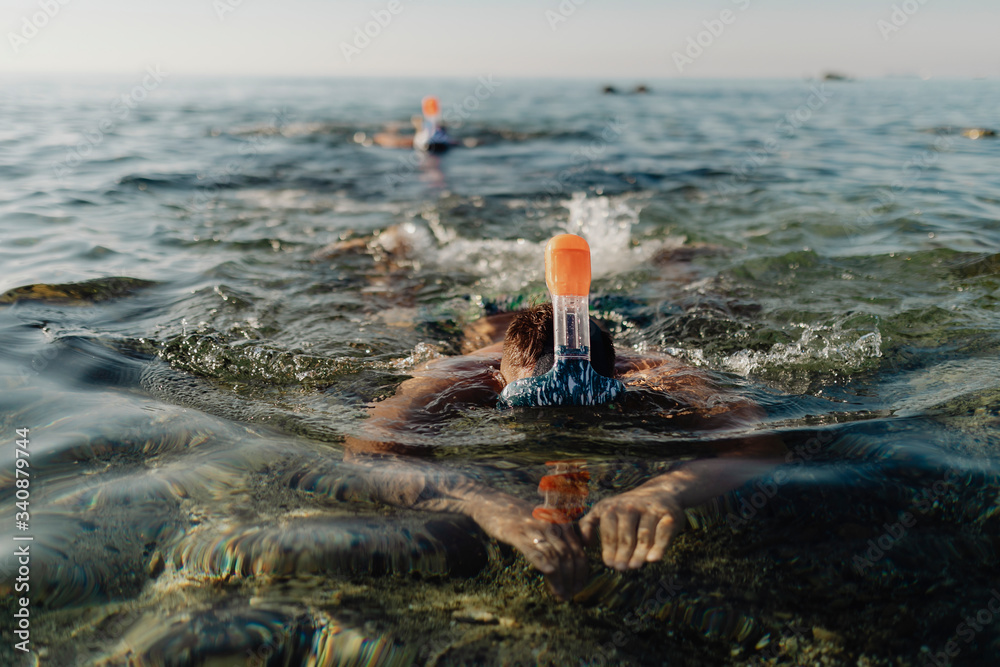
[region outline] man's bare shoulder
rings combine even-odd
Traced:
[[[675,401],[680,408],[687,408],[706,422],[705,427],[714,428],[751,423],[760,419],[763,413],[755,403],[732,388],[723,386],[705,370],[690,365],[675,357],[663,354],[626,354],[620,356],[616,368],[623,383],[628,387],[667,397]]]
[[[675,357],[659,353],[641,353],[627,352],[617,354],[615,369],[620,379],[626,384],[641,384],[654,381],[686,377],[688,382],[698,378],[706,382],[708,378],[706,374]]]
[[[443,378],[458,374],[465,374],[471,372],[478,372],[492,368],[499,368],[502,355],[502,343],[496,343],[461,355],[437,357],[418,366],[411,371],[412,377],[437,378]]]

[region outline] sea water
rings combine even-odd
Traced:
[[[996,128],[1000,92],[989,81],[660,81],[646,94],[603,95],[597,81],[463,80],[200,80],[169,76],[139,95],[135,79],[7,79],[0,82],[0,581],[3,591],[4,664],[25,658],[13,638],[23,597],[30,612],[30,650],[46,664],[439,664],[743,664],[784,655],[795,662],[992,661],[1000,654],[1000,615],[989,611],[1000,577],[998,480],[1000,380],[1000,188],[997,138],[976,130]],[[585,458],[601,494],[627,490],[678,460],[704,455],[714,440],[777,436],[789,451],[781,478],[765,477],[688,513],[689,525],[660,563],[618,575],[591,558],[593,581],[573,605],[556,603],[528,563],[462,518],[379,506],[356,492],[359,471],[343,462],[342,438],[362,432],[369,402],[386,397],[420,363],[460,351],[462,327],[481,316],[544,298],[543,243],[562,231],[582,234],[594,249],[593,309],[626,352],[672,354],[759,403],[768,415],[758,424],[721,434],[683,428],[649,414],[508,416],[487,407],[464,407],[440,428],[407,436],[435,450],[438,462],[531,501],[549,459]],[[438,95],[458,146],[439,158],[374,147],[372,137],[391,123],[404,124],[431,92]],[[20,593],[18,548],[29,547],[29,590]]]

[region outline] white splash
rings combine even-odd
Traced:
[[[870,359],[882,357],[882,337],[878,330],[860,335],[856,330],[844,330],[839,322],[829,326],[799,324],[803,329],[800,339],[793,343],[776,343],[767,351],[741,350],[723,359],[722,366],[728,370],[745,376],[762,369],[777,367],[786,368],[790,366],[807,364],[818,361],[831,361],[846,370],[860,368]]]
[[[544,248],[547,240],[536,242],[523,239],[507,240],[473,240],[460,238],[456,230],[445,227],[436,211],[428,211],[421,214],[427,226],[411,223],[399,226],[381,242],[406,245],[414,267],[431,266],[463,271],[480,277],[484,289],[504,292],[516,292],[544,280]],[[674,238],[638,241],[632,237],[633,228],[638,221],[639,209],[628,200],[603,196],[591,197],[579,192],[563,204],[569,211],[568,220],[543,221],[542,225],[554,234],[566,232],[580,235],[590,243],[592,254],[592,274],[596,279],[632,271],[664,249],[681,246],[685,240]]]
[[[592,260],[592,274],[596,277],[602,277],[629,270],[637,263],[650,259],[662,246],[655,243],[640,246],[632,244],[632,229],[638,223],[639,211],[622,200],[615,200],[602,196],[589,198],[583,193],[577,193],[564,205],[569,211],[569,219],[562,228],[565,232],[578,235],[586,239],[591,248]]]

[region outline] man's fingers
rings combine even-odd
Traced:
[[[562,597],[569,600],[582,588],[582,580],[585,581],[587,569],[586,557],[575,530],[570,525],[560,525],[556,545],[557,556],[559,560],[558,566],[561,571]]]
[[[614,567],[614,560],[617,547],[618,521],[617,514],[613,511],[607,511],[602,514],[600,522],[600,529],[602,545],[602,558],[606,566],[610,567]]]
[[[565,565],[560,563],[549,577],[549,578],[553,585],[557,596],[561,600],[566,600],[569,596],[567,595],[566,576]]]
[[[600,513],[595,513],[593,509],[579,521],[579,527],[585,544],[589,546],[593,544],[596,536],[596,528],[600,518]]]
[[[645,563],[661,560],[673,537],[681,530],[682,526],[674,517],[674,513],[662,514],[663,509],[642,511],[628,510],[623,506],[597,504],[579,523],[581,536],[587,545],[593,544],[599,532],[602,545],[602,558],[606,566],[619,570],[637,569]],[[586,582],[582,578],[587,573],[578,568],[576,580],[583,586]]]
[[[561,601],[566,601],[566,598],[554,575],[545,575],[547,585],[552,595]]]
[[[622,570],[626,569],[633,553],[636,542],[636,536],[639,518],[639,513],[635,511],[626,511],[623,515],[618,517],[618,540],[614,563],[615,569]]]
[[[657,515],[650,513],[644,513],[639,521],[635,549],[628,563],[629,569],[636,569],[642,566],[646,561],[647,555],[654,544],[654,537],[659,518]]]
[[[570,600],[586,581],[588,567],[585,554],[578,536],[573,528],[569,526],[551,524],[546,526],[535,536],[530,538],[529,548],[525,553],[531,563],[545,575],[546,582],[552,594],[560,600]]]
[[[564,601],[572,597],[573,565],[573,560],[570,555],[569,546],[563,526],[553,524],[546,527],[547,538],[550,542],[553,552],[555,570],[551,576],[558,591],[558,597]]]
[[[574,583],[573,595],[583,590],[586,586],[589,579],[589,564],[585,555],[581,553],[580,557],[577,559],[576,568],[576,577]]]
[[[577,535],[570,530],[568,542],[570,547],[569,551],[569,555],[573,565],[573,576],[569,581],[571,586],[570,597],[571,597],[584,588],[588,579],[589,571],[589,564],[582,546]]]
[[[559,539],[548,535],[538,539],[537,546],[538,553],[543,554],[544,569],[536,566],[544,575],[551,591],[558,599],[565,600],[566,596],[564,580],[565,576],[563,559],[559,551]]]
[[[533,566],[544,574],[549,575],[553,573],[556,569],[557,558],[555,558],[554,550],[552,545],[546,537],[539,533],[536,537],[530,538],[530,542],[521,551]]]
[[[668,514],[660,519],[656,526],[654,542],[653,546],[647,554],[646,559],[649,562],[659,561],[663,557],[664,553],[672,537],[682,528],[674,520],[672,516]]]

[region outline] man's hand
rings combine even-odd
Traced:
[[[571,524],[554,524],[536,519],[531,515],[532,505],[518,502],[499,507],[484,508],[475,512],[474,518],[486,533],[498,540],[509,544],[521,552],[534,567],[544,574],[551,591],[560,600],[569,600],[584,587],[588,579],[588,563],[580,540]]]
[[[635,489],[603,500],[596,504],[580,523],[581,532],[587,545],[595,544],[597,530],[599,525],[602,547],[602,559],[607,566],[621,571],[640,568],[645,562],[654,562],[661,559],[670,541],[685,525],[685,515],[672,487],[661,479],[655,479]]]

